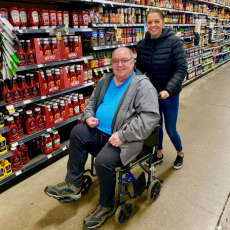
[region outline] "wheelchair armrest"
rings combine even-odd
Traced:
[[[159,131],[161,127],[159,126],[161,125],[157,125],[152,132],[151,135],[148,136],[144,141],[144,145],[149,146],[156,147],[154,146],[158,145],[159,135]]]

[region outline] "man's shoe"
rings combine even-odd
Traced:
[[[46,187],[44,191],[48,196],[53,197],[57,199],[68,198],[75,200],[79,199],[81,196],[81,187],[77,187],[73,184],[67,182],[63,182],[56,185],[50,185]]]
[[[183,164],[184,155],[183,153],[183,157],[182,157],[178,155],[177,156],[176,160],[174,162],[174,166],[172,166],[176,169],[178,169],[182,168]]]
[[[156,154],[154,153],[152,157],[152,165],[156,165],[157,164],[162,160],[164,159],[164,157],[163,153],[161,158],[158,158]],[[149,165],[150,159],[149,159],[145,162],[145,166],[149,167]]]
[[[94,210],[86,217],[83,223],[86,228],[91,229],[98,228],[102,226],[106,221],[106,220],[114,215],[116,210],[114,206],[110,208],[105,208],[98,204]]]

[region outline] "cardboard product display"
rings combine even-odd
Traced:
[[[35,71],[37,72],[33,72],[35,73],[36,83],[38,84],[39,88],[38,87],[39,93],[40,95],[44,95],[51,94],[57,92],[61,90],[61,86],[58,86],[56,85],[50,88],[46,87],[48,88],[45,88],[43,79],[44,73],[41,71]]]
[[[80,65],[81,67],[81,75],[77,76],[77,81],[71,82],[69,82],[67,75],[66,69],[64,68],[60,68],[61,78],[61,89],[66,89],[78,86],[84,84],[84,80],[83,67],[84,66]]]
[[[78,36],[78,52],[72,52],[68,53],[66,52],[64,43],[63,39],[59,41],[61,45],[61,47],[62,59],[66,60],[79,58],[83,56],[82,47],[82,45],[81,36]]]
[[[35,38],[29,40],[31,40],[32,47],[35,55],[35,60],[36,64],[51,62],[53,62],[58,61],[62,59],[61,47],[61,43],[60,40],[57,40],[57,54],[48,55],[48,56],[43,55],[43,56],[41,55],[40,50],[37,39]]]

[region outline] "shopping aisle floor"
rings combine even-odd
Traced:
[[[184,166],[178,172],[171,167],[176,157],[176,153],[167,135],[165,135],[164,148],[165,161],[157,170],[157,174],[164,182],[159,199],[154,203],[149,203],[146,198],[146,192],[135,202],[135,213],[131,220],[123,226],[116,225],[114,217],[109,219],[101,229],[110,230],[122,229],[131,230],[214,230],[217,224],[230,191],[230,112],[230,63],[212,72],[183,89],[180,99],[180,106],[178,126],[178,130],[182,138],[185,153]],[[97,179],[93,178],[93,184],[88,194],[76,202],[62,205],[57,201],[45,195],[43,191],[46,185],[59,183],[64,180],[66,172],[67,156],[56,162],[1,194],[1,202],[0,206],[1,212],[0,225],[9,230],[36,230],[40,229],[55,230],[63,229],[68,230],[83,229],[82,224],[84,219],[97,203],[99,191]],[[135,175],[139,175],[141,171],[138,167],[134,168]]]

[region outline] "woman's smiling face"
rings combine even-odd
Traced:
[[[165,24],[164,20],[161,19],[163,18],[159,15],[160,14],[156,12],[154,13],[150,13],[147,18],[147,27],[149,34],[150,32],[151,38],[159,38],[161,36],[163,28]]]

